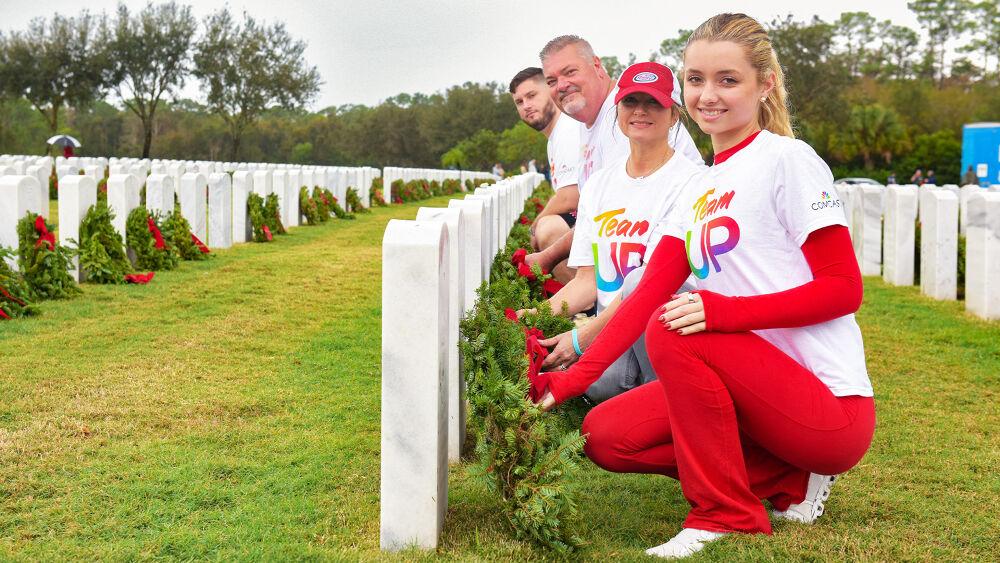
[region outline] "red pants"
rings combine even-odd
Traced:
[[[646,339],[650,360],[660,378],[595,406],[583,422],[583,433],[588,435],[585,452],[594,463],[610,471],[661,474],[680,479],[683,494],[692,507],[683,527],[722,532],[771,533],[771,525],[761,499],[768,499],[778,511],[803,500],[810,472],[829,475],[842,473],[859,462],[871,443],[875,424],[874,400],[869,397],[837,397],[815,376],[766,340],[752,333],[699,333],[683,337],[665,329],[657,320],[658,310],[647,327]]]

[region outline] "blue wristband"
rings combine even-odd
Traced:
[[[578,356],[582,356],[583,352],[580,346],[578,338],[578,331],[576,327],[574,327],[571,332],[572,336],[572,340],[575,352]]]

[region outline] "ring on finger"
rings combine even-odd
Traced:
[[[687,299],[689,304],[692,304],[696,302],[695,298],[693,293],[687,293]]]

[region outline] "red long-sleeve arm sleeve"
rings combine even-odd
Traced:
[[[752,330],[808,326],[831,320],[854,312],[860,307],[863,296],[863,284],[848,230],[845,226],[835,225],[820,229],[811,233],[801,249],[815,279],[800,286],[781,292],[752,296],[726,296],[703,290],[698,291],[704,304],[706,330],[718,332],[740,332]]]
[[[641,335],[652,313],[666,302],[690,274],[683,240],[665,236],[658,243],[638,285],[631,295],[622,302],[615,314],[580,359],[566,372],[548,372],[548,387],[557,403],[581,394],[602,375],[609,365],[624,353]]]
[[[805,326],[827,321],[857,311],[863,298],[863,284],[847,228],[842,226],[829,226],[811,233],[801,248],[814,277],[812,281],[785,291],[763,295],[739,297],[725,296],[704,290],[698,291],[704,304],[707,330],[721,332],[735,332],[761,329]],[[621,305],[619,309],[578,362],[565,372],[547,373],[549,390],[558,403],[581,394],[603,374],[604,370],[637,340],[654,311],[666,302],[690,273],[683,242],[673,237],[663,237],[657,247],[636,290]]]

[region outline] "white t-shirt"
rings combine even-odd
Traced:
[[[569,116],[560,112],[556,118],[556,122],[547,141],[547,154],[550,170],[551,183],[554,190],[558,190],[563,187],[577,184],[577,168],[580,158],[581,136],[583,125]]]
[[[581,195],[572,247],[567,263],[571,267],[594,266],[597,286],[597,305],[599,312],[609,305],[618,294],[628,273],[642,265],[647,246],[656,227],[671,209],[686,186],[705,170],[676,153],[668,162],[652,174],[641,179],[630,177],[626,171],[627,156],[616,161],[593,175],[588,183],[588,188]]]
[[[827,226],[846,225],[845,212],[835,190],[830,169],[811,147],[801,141],[762,131],[752,142],[700,176],[657,229],[657,233],[685,240],[689,262],[697,287],[728,296],[748,296],[780,292],[811,282],[814,276],[800,248],[810,233]],[[852,314],[811,326],[754,331],[816,375],[838,396],[856,395],[873,396],[873,390],[867,373],[861,331]]]
[[[582,130],[578,176],[578,184],[582,194],[586,183],[593,174],[609,163],[628,156],[630,149],[629,141],[618,125],[616,117],[616,107],[614,100],[618,90],[617,85],[608,95],[593,126],[589,128],[582,126]],[[679,120],[669,131],[668,141],[677,153],[683,155],[691,162],[703,167],[704,161],[689,133]]]

